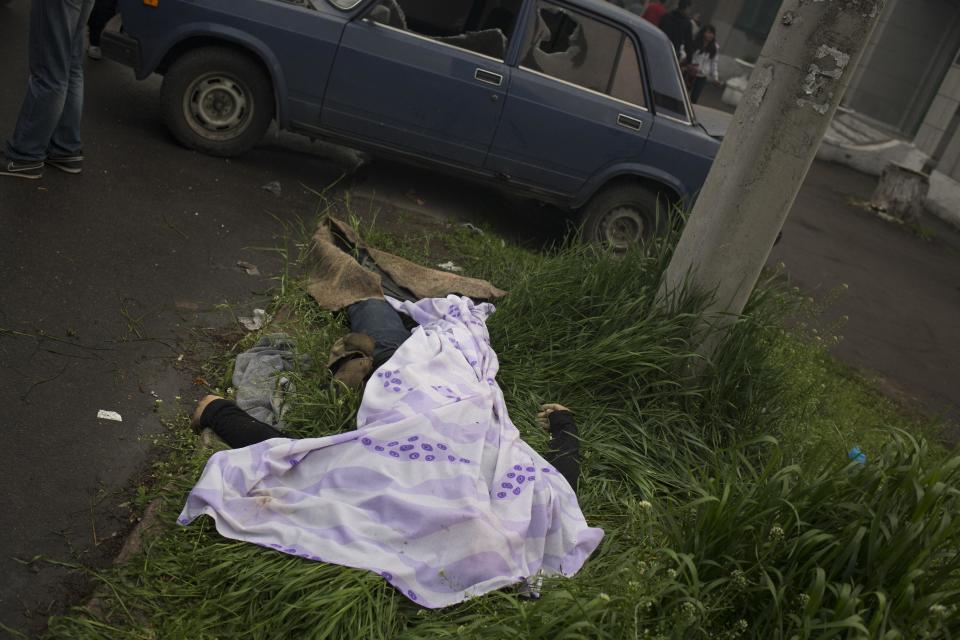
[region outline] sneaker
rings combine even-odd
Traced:
[[[11,160],[0,154],[0,175],[16,177],[26,179],[40,179],[43,175],[43,169],[44,163],[40,161],[20,162]]]
[[[77,156],[51,156],[46,159],[46,164],[53,167],[70,174],[78,174],[82,172],[82,163],[84,158],[81,154]]]
[[[87,53],[88,57],[92,60],[98,61],[102,59],[102,49],[98,46],[88,46]]]

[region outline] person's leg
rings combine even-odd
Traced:
[[[700,97],[707,80],[706,77],[696,77],[694,80],[692,89],[690,97],[692,103],[694,104],[698,103]]]
[[[74,29],[66,97],[58,124],[51,137],[47,153],[48,158],[54,160],[55,166],[71,173],[79,173],[82,159],[82,145],[80,133],[84,94],[83,62],[85,26],[93,6],[93,0],[83,0],[82,10]],[[68,162],[56,162],[56,160],[68,160]]]
[[[101,35],[105,27],[110,20],[116,13],[117,0],[97,0],[88,22],[89,30],[89,43],[91,47],[99,47]]]
[[[7,143],[5,154],[8,160],[21,163],[43,161],[52,137],[62,118],[76,45],[75,37],[85,23],[92,0],[33,0],[31,12],[28,89],[12,136]]]
[[[253,418],[230,401],[225,399],[209,396],[203,399],[198,407],[200,415],[196,422],[199,427],[212,429],[217,435],[232,448],[241,448],[262,442],[270,439],[287,437],[275,428]]]
[[[400,315],[384,299],[371,299],[358,302],[347,307],[347,315],[352,332],[366,334],[374,340],[373,363],[374,368],[378,368],[386,362],[406,339],[410,337],[410,333],[404,325]]]

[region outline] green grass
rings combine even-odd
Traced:
[[[674,237],[651,250],[613,259],[573,245],[538,254],[506,245],[493,235],[456,231],[397,236],[373,228],[365,233],[375,245],[425,262],[439,248],[470,272],[510,290],[489,325],[502,366],[499,380],[515,423],[535,448],[546,444],[533,419],[540,402],[559,401],[574,409],[581,427],[583,467],[579,496],[588,521],[607,530],[603,544],[575,579],[547,579],[542,600],[527,603],[509,592],[493,593],[441,611],[420,610],[372,574],[307,561],[218,537],[207,520],[160,535],[137,560],[97,575],[104,588],[103,610],[96,616],[82,609],[51,620],[51,638],[544,638],[951,638],[959,634],[960,507],[957,494],[959,461],[925,439],[934,429],[883,397],[827,355],[829,341],[796,322],[811,310],[773,274],[761,285],[711,361],[695,350],[702,333],[702,300],[684,294],[670,309],[656,303],[656,292]],[[300,373],[292,428],[300,435],[330,434],[353,428],[359,397],[335,395],[327,373],[320,367]],[[286,306],[296,320],[287,328],[316,363],[324,363],[331,342],[345,330],[340,320],[316,308],[291,270],[279,278],[274,310]],[[173,421],[157,473],[167,519],[173,521],[206,458],[182,419]],[[207,378],[228,386],[231,353],[207,365]],[[849,462],[846,452],[856,444],[868,454],[866,466]],[[245,349],[257,336],[247,336],[233,350]]]

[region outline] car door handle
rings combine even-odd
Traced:
[[[644,123],[640,120],[623,114],[618,114],[617,123],[621,126],[636,131],[640,131]]]
[[[477,68],[474,76],[476,80],[496,86],[501,86],[503,81],[503,75],[489,71],[481,68]]]

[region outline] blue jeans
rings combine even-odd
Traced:
[[[19,162],[43,161],[49,156],[76,156],[82,153],[80,129],[83,100],[83,60],[85,27],[95,0],[32,0],[29,46],[29,78],[27,91],[12,138],[7,142],[6,155],[8,159]]]
[[[697,104],[704,88],[707,82],[707,78],[703,76],[698,76],[694,80],[690,94],[691,103]]]
[[[402,318],[384,299],[371,299],[355,303],[347,307],[347,314],[351,332],[366,334],[374,340],[375,345],[373,354],[374,368],[380,368],[411,335],[404,325]]]

